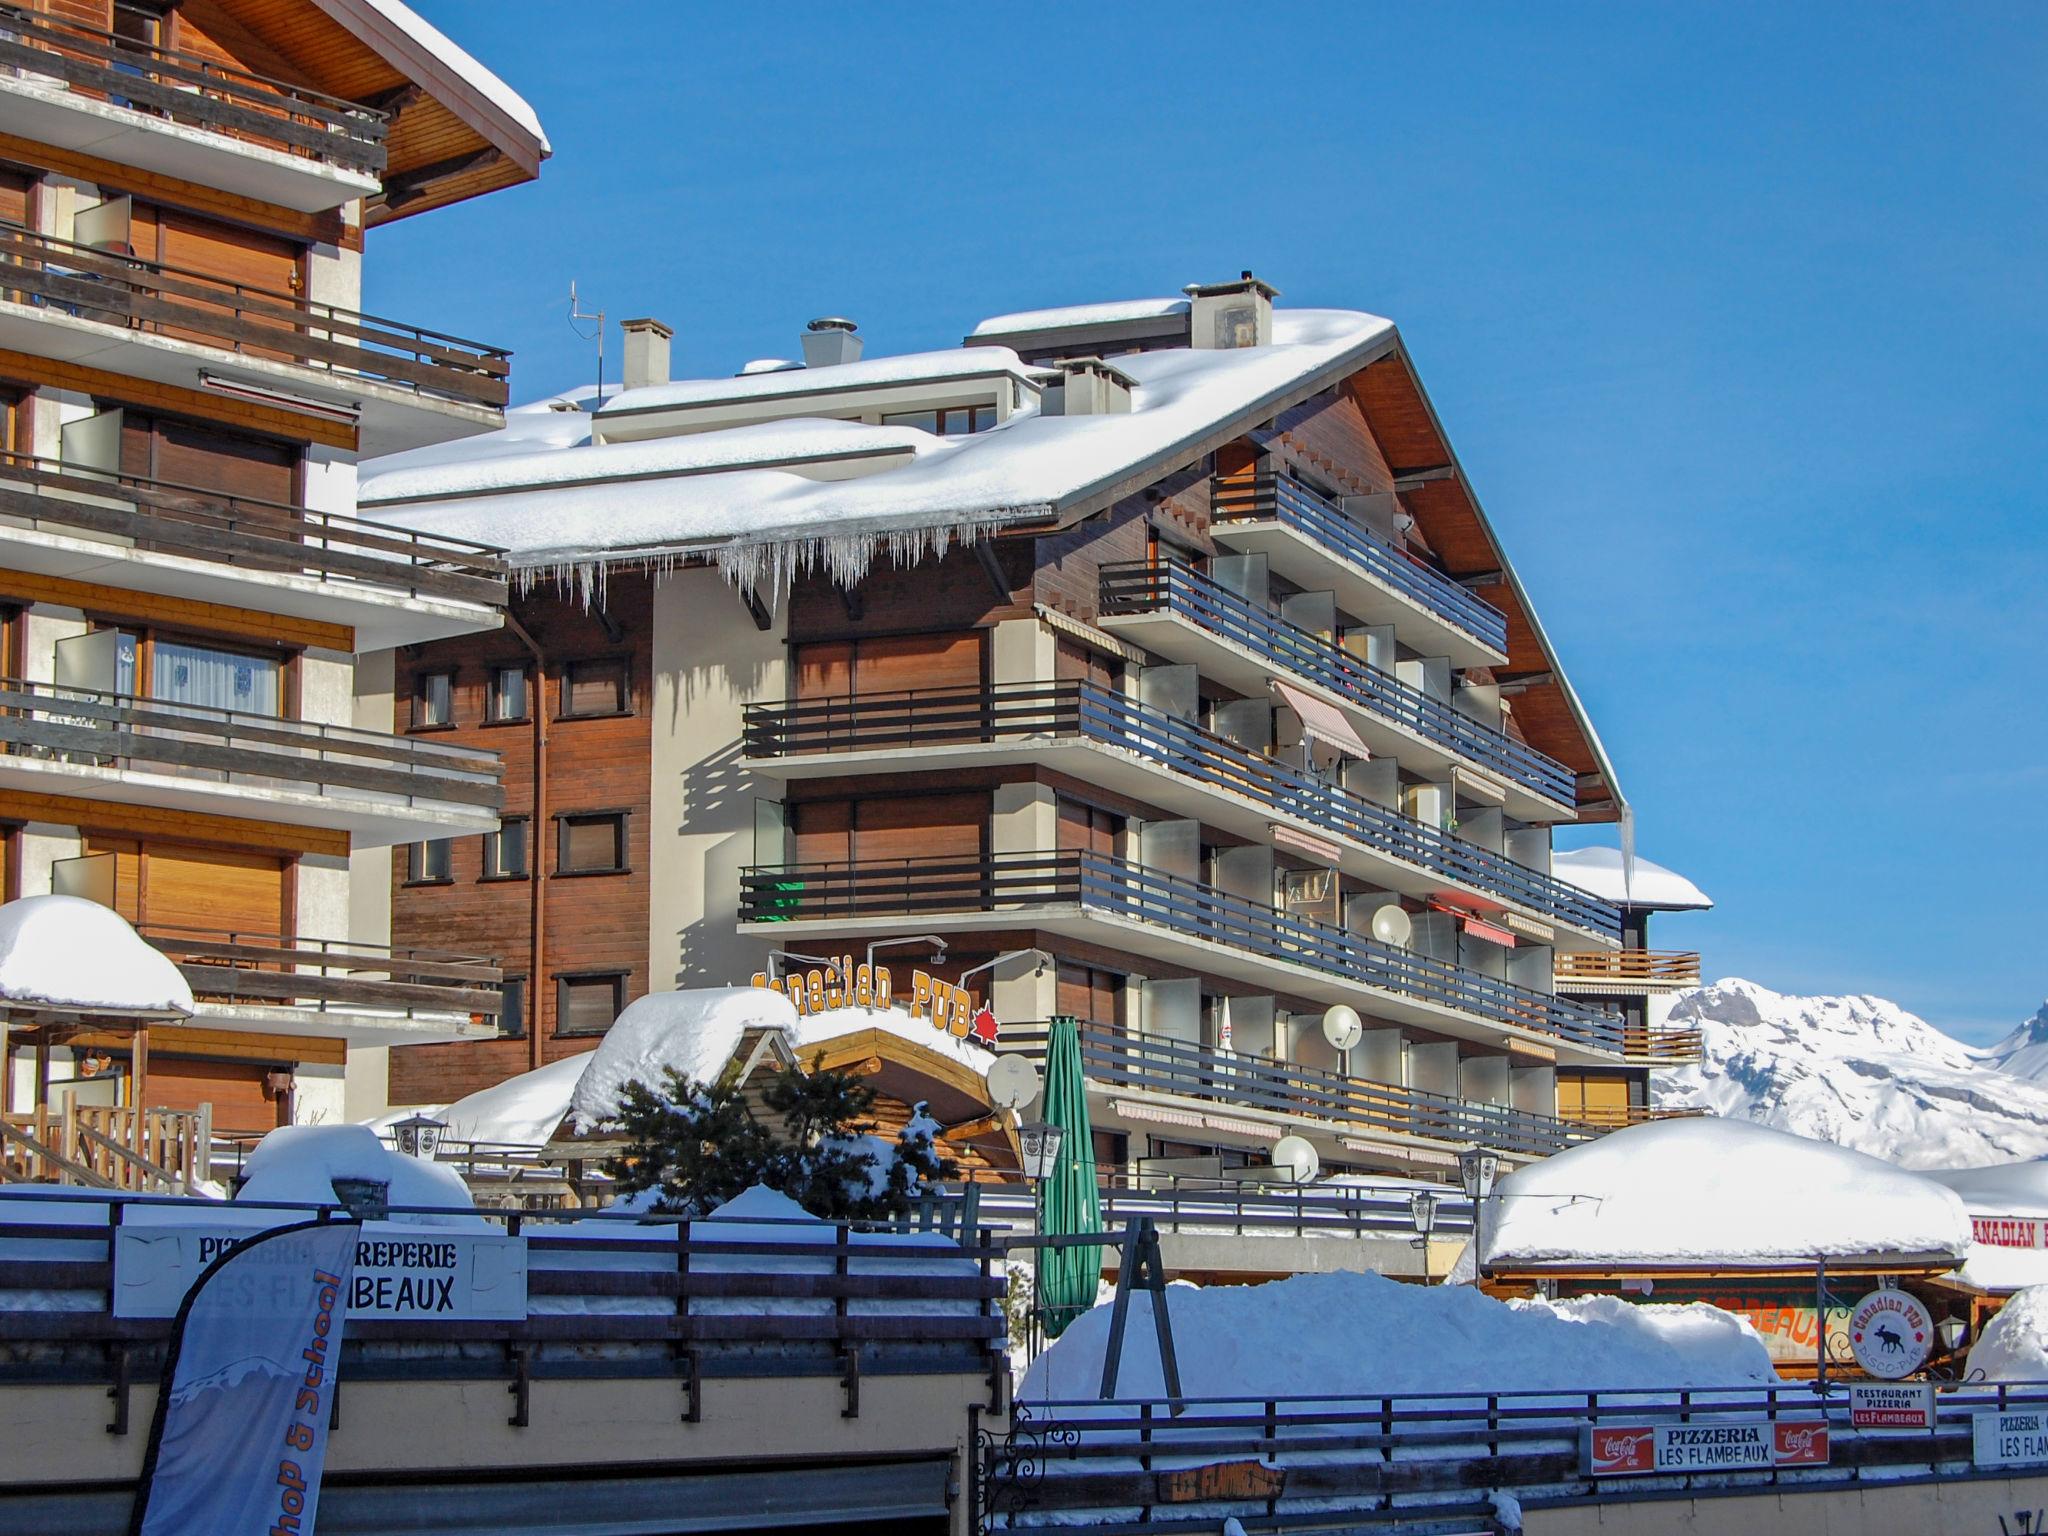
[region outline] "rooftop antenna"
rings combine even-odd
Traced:
[[[601,406],[604,347],[605,313],[601,308],[594,313],[583,311],[580,306],[576,280],[571,280],[568,318],[572,328],[585,340],[595,340],[597,353],[597,399]],[[594,335],[581,329],[582,325],[595,322]]]

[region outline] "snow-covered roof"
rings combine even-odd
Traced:
[[[711,551],[735,579],[761,585],[819,565],[843,582],[860,579],[880,543],[905,560],[997,526],[1083,506],[1224,430],[1235,430],[1365,361],[1395,335],[1390,321],[1352,311],[1280,310],[1272,345],[1237,349],[1153,351],[1117,360],[1137,382],[1129,414],[1046,417],[1030,399],[1003,424],[981,432],[937,440],[893,467],[857,478],[822,480],[781,469],[742,468],[639,479],[627,444],[605,444],[577,461],[620,466],[620,475],[563,486],[476,495],[478,474],[464,462],[469,440],[438,450],[434,460],[366,464],[361,498],[366,516],[503,548],[514,567],[593,579],[593,569],[613,560],[643,561]],[[992,358],[1021,376],[1029,371],[1001,348],[975,348],[810,370],[649,387],[612,397],[603,412],[731,398],[735,391],[785,392],[851,377],[929,376],[938,359],[962,369],[988,368]],[[846,443],[900,444],[896,429],[847,425]],[[717,452],[707,441],[743,428],[697,434],[697,453]],[[402,490],[406,504],[379,505]]]
[[[1971,1168],[1930,1168],[1921,1170],[1923,1176],[1942,1183],[1955,1190],[1973,1215],[2048,1218],[2048,1158],[2013,1163]]]
[[[867,1029],[877,1029],[947,1056],[978,1074],[985,1074],[996,1054],[966,1038],[957,1037],[900,1008],[881,1009],[849,1007],[801,1015],[796,1022],[796,1043],[801,1047],[817,1045]]]
[[[587,1130],[619,1114],[627,1084],[638,1081],[659,1088],[668,1070],[698,1082],[715,1081],[750,1028],[779,1029],[794,1045],[797,1017],[793,1004],[781,993],[770,988],[746,986],[649,993],[629,1004],[607,1032],[575,1086],[570,1102],[578,1130]]]
[[[1117,324],[1185,315],[1191,310],[1190,300],[1184,297],[1165,297],[1075,305],[1009,313],[985,318],[969,333],[971,337],[1006,335]]]
[[[506,117],[512,125],[537,142],[543,157],[552,151],[536,112],[522,97],[493,72],[400,0],[359,0],[361,4],[376,12]]]
[[[1818,1258],[1837,1260],[1936,1255],[1960,1261],[1971,1239],[1971,1225],[1962,1201],[1946,1186],[1864,1154],[1746,1122],[1700,1117],[1660,1121],[1624,1129],[1516,1171],[1499,1186],[1487,1210],[1485,1256],[1488,1265],[1772,1268],[1809,1267]]]
[[[64,1010],[176,1018],[187,1017],[196,1009],[192,991],[175,963],[142,939],[120,914],[96,902],[66,895],[39,895],[0,905],[0,1000]]]
[[[526,1147],[544,1145],[553,1137],[568,1112],[575,1087],[592,1058],[589,1052],[563,1058],[478,1091],[443,1108],[438,1115],[448,1126],[444,1139],[451,1141]]]
[[[1045,370],[1027,366],[1008,348],[980,347],[878,357],[814,368],[790,368],[743,374],[737,377],[675,381],[622,391],[608,399],[598,412],[600,420],[637,413],[735,401],[772,399],[786,396],[858,390],[886,385],[937,383],[985,377],[1012,378],[1035,389]]]
[[[1617,905],[1667,911],[1711,909],[1713,900],[1688,878],[1638,855],[1632,861],[1632,878],[1625,878],[1620,848],[1596,846],[1553,853],[1551,870],[1559,879]]]

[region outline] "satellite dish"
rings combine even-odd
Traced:
[[[1000,1054],[986,1071],[985,1080],[991,1104],[998,1109],[1017,1110],[1033,1101],[1040,1093],[1041,1079],[1038,1070],[1024,1054]]]
[[[1325,1038],[1332,1048],[1340,1052],[1349,1051],[1357,1045],[1363,1034],[1362,1020],[1356,1010],[1346,1005],[1338,1004],[1328,1009],[1323,1017],[1322,1027]],[[1285,1138],[1290,1141],[1300,1138]]]
[[[1296,1184],[1307,1184],[1314,1180],[1320,1168],[1319,1157],[1313,1145],[1306,1139],[1297,1135],[1287,1135],[1276,1142],[1272,1150],[1272,1160],[1275,1167],[1289,1171]]]
[[[1379,908],[1374,912],[1371,922],[1371,935],[1381,943],[1406,947],[1412,938],[1413,924],[1409,914],[1399,906],[1390,904]]]

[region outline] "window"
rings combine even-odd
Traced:
[[[164,702],[269,716],[279,716],[283,699],[284,663],[280,657],[225,649],[205,642],[164,637],[150,632],[100,630],[76,643],[88,674],[100,671],[88,652],[105,635],[112,635],[113,692]]]
[[[626,714],[629,709],[628,676],[627,663],[622,657],[570,663],[564,680],[562,718]]]
[[[526,979],[522,977],[505,977],[501,983],[501,997],[498,1025],[501,1037],[522,1038],[526,1032]]]
[[[412,726],[414,730],[451,727],[454,723],[453,696],[453,672],[435,672],[420,675],[416,681]]]
[[[409,883],[443,883],[452,879],[452,839],[437,839],[411,844],[408,877]]]
[[[491,723],[521,722],[530,718],[528,695],[528,670],[524,665],[517,664],[495,667],[492,672],[487,702],[487,720]]]
[[[557,997],[556,1032],[560,1035],[601,1034],[608,1029],[623,1009],[626,980],[625,972],[566,975],[556,977]]]
[[[557,874],[587,874],[624,872],[626,865],[626,812],[603,812],[560,816],[558,820]]]
[[[521,878],[528,875],[528,822],[526,817],[504,817],[500,829],[483,837],[483,879]]]
[[[996,424],[996,407],[991,404],[886,414],[881,417],[882,425],[906,426],[941,435],[965,435],[986,430]]]

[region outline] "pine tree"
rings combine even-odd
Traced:
[[[626,1085],[614,1125],[630,1145],[606,1166],[623,1196],[656,1191],[655,1209],[689,1215],[703,1215],[757,1183],[786,1194],[813,1215],[832,1220],[887,1220],[903,1218],[926,1184],[954,1176],[958,1166],[937,1153],[934,1123],[919,1108],[890,1148],[871,1135],[874,1089],[847,1072],[808,1072],[793,1067],[780,1072],[760,1094],[775,1123],[762,1123],[737,1084],[701,1083],[668,1070],[661,1092],[640,1081]]]

